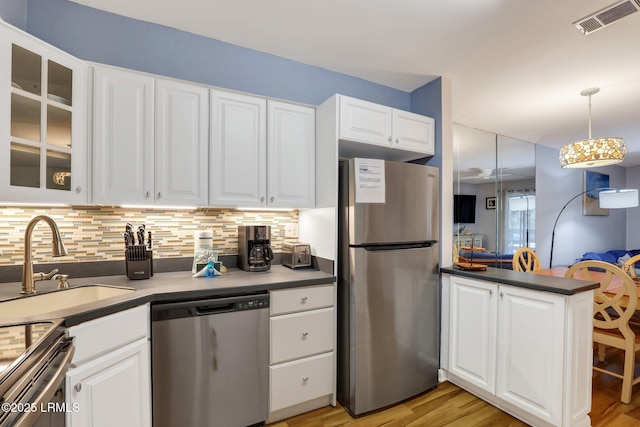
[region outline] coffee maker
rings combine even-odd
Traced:
[[[273,259],[273,252],[270,245],[270,226],[239,226],[238,231],[238,267],[246,271],[251,271],[256,272],[269,270]]]

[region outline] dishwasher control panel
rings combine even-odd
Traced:
[[[263,298],[258,298],[250,300],[235,303],[238,310],[247,310],[267,308],[269,307],[269,297],[261,297]]]
[[[231,312],[261,309],[266,309],[270,307],[269,298],[268,293],[262,294],[236,295],[212,298],[193,300],[178,301],[154,304],[152,306],[152,321],[162,321],[187,317],[217,315]]]

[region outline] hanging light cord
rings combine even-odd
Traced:
[[[593,139],[592,138],[592,134],[591,127],[592,129],[591,118],[591,94],[589,94],[588,97],[588,104],[589,112],[588,116],[589,136],[589,140]]]

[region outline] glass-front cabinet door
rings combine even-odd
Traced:
[[[0,54],[5,60],[0,63],[0,85],[8,96],[0,98],[0,129],[1,133],[0,204],[4,202],[54,203],[81,204],[87,202],[87,64],[27,34],[0,21]]]

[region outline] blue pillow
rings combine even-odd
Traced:
[[[610,250],[612,251],[607,251],[607,254],[610,254],[614,257],[616,261],[612,262],[615,264],[616,263],[618,258],[625,256],[628,252],[625,250]]]
[[[601,254],[592,252],[588,252],[584,253],[581,260],[602,260]]]
[[[583,256],[582,260],[595,260],[604,261],[609,263],[616,264],[617,260],[615,256],[610,253],[601,253],[587,252],[583,254]]]

